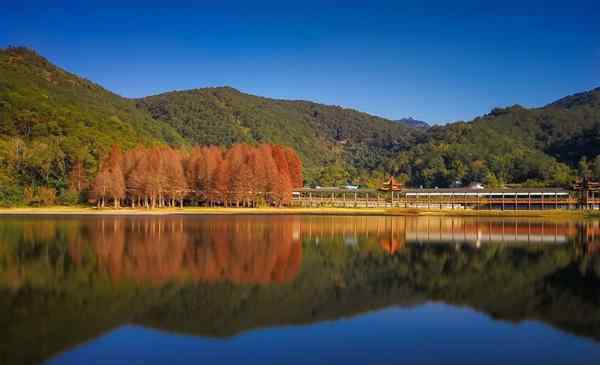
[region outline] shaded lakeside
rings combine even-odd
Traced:
[[[3,363],[35,363],[127,323],[134,323],[170,331],[210,337],[232,336],[256,328],[294,324],[306,324],[352,316],[390,306],[415,306],[430,300],[473,308],[497,319],[512,321],[536,319],[578,335],[600,340],[600,296],[596,289],[600,283],[600,258],[595,254],[600,243],[600,222],[551,222],[535,219],[526,220],[429,217],[352,217],[248,216],[214,217],[171,216],[167,217],[21,217],[3,218],[0,233],[0,322],[5,329],[0,354]],[[454,242],[447,239],[449,231],[456,237]]]

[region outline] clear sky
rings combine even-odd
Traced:
[[[566,95],[600,86],[600,1],[442,1],[284,1],[234,1],[220,0],[179,2],[174,0],[133,2],[127,1],[46,1],[0,0],[0,46],[21,45],[32,47],[59,66],[90,79],[123,96],[138,97],[172,90],[228,85],[249,93],[277,98],[304,99],[349,107],[394,119],[410,116],[436,123],[471,119],[497,106],[513,105],[540,106]]]

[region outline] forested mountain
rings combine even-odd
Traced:
[[[305,163],[307,181],[328,185],[341,185],[352,179],[363,184],[377,185],[386,174],[394,174],[413,186],[448,186],[457,182],[465,184],[474,181],[481,181],[490,186],[501,186],[507,183],[531,185],[569,185],[575,175],[578,162],[584,156],[591,162],[600,152],[600,122],[599,89],[565,98],[543,108],[529,109],[518,106],[494,109],[488,114],[469,123],[461,122],[425,128],[417,121],[406,119],[393,122],[352,110],[302,101],[283,101],[252,96],[230,88],[210,88],[156,95],[139,100],[138,107],[149,111],[155,118],[170,124],[194,143],[274,142],[292,146],[299,151]],[[600,159],[589,166],[600,175]]]
[[[541,108],[527,109],[517,105],[511,107],[494,109],[488,114],[469,123],[460,122],[430,128],[427,132],[427,143],[411,148],[403,158],[407,163],[402,171],[408,174],[411,181],[418,184],[444,186],[454,180],[469,181],[476,180],[483,181],[490,185],[501,185],[505,183],[522,183],[534,185],[568,185],[576,173],[587,173],[575,170],[590,169],[589,174],[600,180],[600,88],[591,91],[570,96]],[[590,161],[589,166],[583,168],[577,164],[582,159]]]
[[[406,121],[399,123],[350,109],[304,101],[279,100],[249,95],[229,87],[211,88],[172,92],[133,100],[121,97],[91,82],[58,68],[31,50],[24,48],[0,49],[0,203],[5,204],[20,204],[25,187],[49,187],[60,193],[68,188],[68,173],[80,162],[89,180],[98,172],[98,160],[106,154],[113,143],[127,149],[139,144],[160,144],[179,145],[208,144],[228,146],[241,142],[252,144],[269,143],[290,146],[298,152],[303,162],[306,184],[343,185],[350,181],[375,187],[390,173],[412,186],[446,186],[480,180],[489,186],[501,186],[508,183],[530,185],[569,185],[577,174],[600,175],[600,88],[566,97],[541,108],[528,109],[520,106],[497,108],[471,122],[459,122],[425,128],[413,128]]]
[[[19,201],[24,186],[50,186],[61,189],[67,185],[66,177],[75,159],[83,161],[90,173],[95,172],[97,159],[115,143],[128,148],[138,144],[168,143],[178,145],[187,143],[173,128],[163,122],[153,119],[148,113],[135,107],[135,103],[110,92],[91,82],[58,68],[31,50],[23,48],[0,49],[0,202]]]
[[[289,101],[272,99],[250,95],[228,87],[172,92],[148,97],[138,100],[138,107],[149,112],[157,119],[168,123],[194,144],[222,144],[271,142],[291,146],[299,152],[305,163],[305,173],[309,179],[318,179],[323,166],[337,167],[344,179],[364,173],[375,170],[394,156],[396,152],[407,149],[415,143],[418,132],[397,123],[350,109],[304,101]]]

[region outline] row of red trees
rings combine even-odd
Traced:
[[[281,206],[290,202],[293,188],[302,186],[303,181],[301,160],[293,149],[277,145],[266,144],[255,146],[237,144],[226,150],[216,146],[196,147],[190,150],[181,150],[163,146],[149,148],[139,147],[123,153],[118,146],[114,146],[109,154],[101,161],[99,171],[91,186],[92,199],[100,206],[112,203],[116,207],[123,205],[150,207],[181,206],[185,203],[218,206],[252,207],[262,204]]]

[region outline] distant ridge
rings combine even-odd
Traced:
[[[561,107],[569,109],[579,106],[600,106],[600,87],[599,87],[592,90],[578,93],[562,98],[548,105],[547,107]]]
[[[424,121],[414,119],[411,117],[407,117],[409,118],[404,118],[397,120],[394,121],[394,122],[406,125],[407,126],[413,128],[428,128],[430,127],[429,123],[428,123]]]

